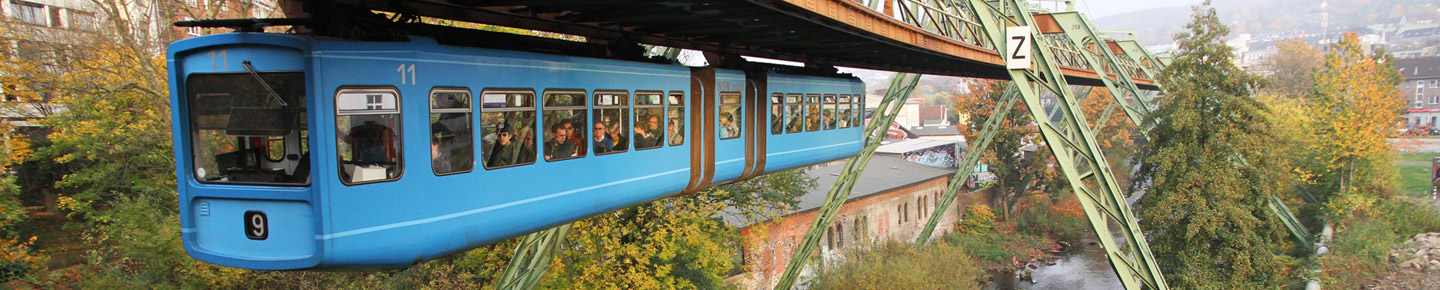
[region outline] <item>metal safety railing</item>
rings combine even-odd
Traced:
[[[938,34],[957,41],[990,49],[994,49],[980,24],[972,19],[974,14],[967,5],[945,1],[928,0],[929,4],[923,2],[919,0],[903,0],[897,3],[899,7],[898,19],[927,31]]]

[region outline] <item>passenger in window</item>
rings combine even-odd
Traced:
[[[522,164],[526,164],[534,162],[537,155],[534,132],[528,127],[521,129],[522,134],[517,134],[521,139],[520,153],[517,161]]]
[[[583,148],[583,143],[585,142],[585,138],[583,132],[578,131],[577,128],[583,128],[585,120],[582,118],[578,118],[572,121],[567,121],[562,124],[562,128],[566,130],[569,138],[569,142],[574,145],[575,151],[571,156],[576,157],[584,157],[586,152]]]
[[[515,164],[516,155],[518,148],[515,146],[512,134],[505,125],[501,123],[496,134],[495,144],[491,149],[490,158],[487,163],[491,167],[500,167]]]
[[[593,139],[594,145],[594,152],[597,154],[601,154],[611,152],[614,147],[614,142],[607,133],[606,125],[602,122],[596,122],[594,125],[594,135]]]
[[[721,132],[720,134],[722,139],[725,139],[737,137],[740,133],[740,131],[734,120],[733,114],[727,112],[727,113],[722,114],[721,121]]]
[[[635,142],[637,148],[648,148],[661,145],[661,137],[658,135],[659,131],[659,120],[657,116],[651,115],[644,118],[645,122],[638,124],[635,128],[637,136],[637,140]]]
[[[607,132],[610,138],[614,143],[611,150],[627,150],[628,146],[629,146],[628,137],[623,131],[624,127],[617,122],[613,122],[607,123]]]
[[[452,171],[451,162],[451,150],[444,144],[449,144],[454,137],[453,135],[447,135],[448,130],[439,122],[432,124],[431,143],[432,163],[434,171],[438,173],[447,173]]]
[[[360,165],[393,165],[396,154],[393,144],[394,140],[394,132],[390,127],[376,123],[374,120],[365,120],[363,124],[351,128],[349,134],[340,134],[345,142],[351,144],[354,157],[353,162]]]
[[[681,123],[678,118],[671,118],[668,123],[668,130],[667,135],[669,136],[670,140],[669,144],[673,146],[683,144],[684,137],[683,134],[683,127],[680,125]]]
[[[546,144],[544,152],[546,160],[567,159],[575,156],[575,143],[571,143],[569,134],[570,130],[566,128],[569,122],[560,122],[551,126],[552,137]]]
[[[801,132],[803,128],[802,114],[797,110],[791,110],[787,118],[788,122],[787,127],[787,132]]]

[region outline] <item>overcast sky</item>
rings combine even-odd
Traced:
[[[1117,14],[1136,11],[1153,8],[1179,6],[1190,6],[1201,3],[1203,0],[1077,0],[1076,9],[1086,15],[1091,19],[1096,19]],[[1063,10],[1063,4],[1051,4],[1055,2],[1040,2],[1043,7],[1053,7],[1050,5],[1060,5]]]

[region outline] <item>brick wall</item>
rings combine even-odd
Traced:
[[[952,230],[960,212],[967,206],[977,203],[983,203],[991,190],[987,188],[972,192],[961,192],[945,213],[935,213],[935,201],[948,185],[949,175],[849,201],[842,206],[828,232],[820,241],[820,254],[835,258],[844,250],[885,240],[913,242],[930,216],[937,214],[944,214],[931,238],[936,238]],[[757,224],[741,229],[746,272],[726,280],[741,289],[773,289],[809,226],[814,221],[817,210],[812,209],[783,217],[771,222]]]

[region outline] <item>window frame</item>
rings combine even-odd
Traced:
[[[851,115],[855,114],[852,106],[853,100],[853,96],[849,94],[839,94],[837,97],[836,128],[838,129],[842,129],[854,127]],[[840,126],[840,121],[842,118],[842,111],[844,114],[844,126]]]
[[[678,108],[681,116],[674,118],[680,122],[680,132],[676,133],[684,137],[687,132],[686,127],[689,125],[686,118],[689,113],[685,110],[686,106],[684,98],[684,91],[671,91],[666,94],[665,110],[667,122],[671,117],[669,112],[673,109]],[[681,138],[679,143],[671,143],[674,139],[668,135],[665,143],[669,146],[683,146],[689,138]],[[641,91],[637,91],[638,95]],[[667,129],[667,136],[668,134],[668,127]]]
[[[793,134],[805,132],[804,127],[804,119],[805,117],[804,112],[805,108],[804,99],[805,98],[804,94],[796,93],[785,93],[785,102],[784,107],[787,111],[783,114],[785,118],[785,134]],[[796,106],[798,113],[799,125],[797,130],[790,130],[791,114],[790,110],[791,106]]]
[[[441,173],[435,170],[435,164],[433,158],[431,164],[432,173],[438,176],[444,176],[472,172],[475,168],[476,159],[474,137],[475,130],[474,125],[476,116],[474,102],[474,94],[469,88],[463,87],[448,87],[439,86],[432,87],[427,97],[427,122],[430,115],[436,114],[453,113],[464,113],[469,114],[469,119],[466,123],[470,132],[471,150],[470,166],[466,170]],[[467,107],[462,109],[456,108],[448,108],[436,109],[433,104],[433,99],[437,92],[464,92],[470,100],[466,104]],[[434,123],[430,123],[430,131],[434,130]],[[432,148],[431,154],[435,154]],[[430,145],[434,145],[432,140]]]
[[[785,121],[784,123],[785,114],[784,109],[786,108],[784,102],[785,94],[777,92],[774,92],[769,96],[770,100],[770,106],[772,110],[775,106],[779,106],[779,110],[774,110],[765,116],[770,119],[769,122],[770,127],[766,129],[770,135],[780,135],[785,133]],[[778,121],[778,128],[776,125]],[[780,130],[775,130],[777,128]]]
[[[835,94],[822,94],[821,115],[820,122],[822,122],[821,126],[821,130],[833,130],[838,128],[838,116],[839,112],[838,103],[838,96]],[[830,116],[832,118],[828,123],[825,119],[825,110],[828,108],[832,110]]]
[[[624,90],[596,90],[589,98],[598,98],[603,94],[613,94],[624,95],[625,99],[624,104],[618,105],[600,105],[599,100],[591,100],[590,106],[594,112],[589,116],[591,119],[600,117],[599,109],[622,109],[626,110],[624,118],[631,121],[630,124],[633,124],[634,109],[630,106],[637,102],[636,98],[642,91],[638,91],[634,94]],[[597,156],[629,152],[633,142],[633,138],[625,143],[625,148],[614,148],[610,151],[605,153],[593,153]],[[587,146],[594,146],[593,138],[586,138]],[[593,128],[588,128],[593,125],[596,121],[592,120],[587,123],[587,129],[593,132]],[[628,124],[622,124],[622,129],[632,129],[630,128],[624,128]]]
[[[537,114],[531,116],[532,127],[539,127],[534,125],[541,112],[539,108],[541,104],[538,99],[538,95],[534,89],[524,88],[483,88],[481,92],[480,106],[478,108],[480,116],[477,121],[483,119],[483,114],[488,113],[525,112],[531,112]],[[527,107],[513,107],[489,108],[484,108],[484,95],[493,93],[504,94],[520,93],[529,94],[531,99],[531,106]],[[502,166],[491,166],[486,162],[479,162],[486,171],[500,169],[530,165],[535,164],[540,157],[543,144],[542,141],[537,140],[535,152],[536,156],[528,162],[522,163],[514,163]],[[490,156],[487,152],[483,152],[480,156],[488,161]],[[480,132],[484,135],[484,124],[482,123]],[[542,136],[537,133],[533,138],[539,138]],[[480,151],[488,151],[482,145]],[[524,142],[518,138],[513,141]]]
[[[537,115],[540,119],[539,124],[543,130],[537,136],[541,137],[537,145],[537,154],[541,155],[536,160],[544,160],[548,163],[561,161],[582,159],[589,156],[589,148],[580,144],[575,144],[584,152],[577,151],[578,156],[562,159],[551,159],[545,157],[544,146],[545,134],[549,134],[550,129],[545,124],[546,122],[544,113],[550,110],[578,110],[588,114],[590,109],[589,97],[591,96],[588,91],[581,89],[562,89],[546,88],[538,97],[537,102],[539,109]],[[560,106],[555,106],[558,108],[550,108],[545,104],[546,98],[552,94],[575,94],[577,93],[581,95],[581,100],[585,103],[580,105]],[[585,116],[586,122],[589,122],[591,116]],[[581,140],[588,140],[583,135]]]
[[[640,126],[640,115],[641,109],[652,109],[659,108],[659,118],[663,124],[658,128],[663,132],[659,134],[660,138],[658,145],[642,148],[635,142],[638,140],[635,129],[631,128],[629,146],[636,151],[657,149],[664,148],[669,143],[668,134],[668,130],[663,123],[667,119],[668,111],[668,98],[670,95],[663,94],[660,96],[665,96],[665,100],[657,104],[652,104],[640,105],[638,99],[632,103],[632,126]],[[636,92],[637,97],[640,93],[650,93],[659,91],[646,90]],[[671,92],[671,96],[675,93]]]
[[[724,91],[717,94],[719,102],[716,114],[717,135],[716,136],[717,140],[730,140],[739,138],[744,135],[743,129],[744,127],[744,120],[743,93],[739,91]],[[720,137],[720,130],[726,129],[719,123],[727,106],[732,106],[736,108],[735,113],[732,117],[736,123],[737,130],[740,132],[733,136],[725,138]],[[726,97],[734,96],[734,103],[726,103]]]
[[[823,119],[823,102],[821,98],[821,94],[815,93],[808,93],[804,95],[804,99],[802,125],[803,132],[817,132],[822,130],[823,126],[820,125],[821,119]],[[810,119],[813,112],[816,119],[816,126],[812,131],[807,123]]]
[[[367,115],[381,115],[379,114],[344,114],[340,109],[338,104],[340,93],[352,90],[355,91],[386,91],[391,92],[395,98],[396,109],[393,114],[397,116],[397,127],[394,131],[397,152],[395,153],[397,157],[396,167],[399,171],[395,177],[386,179],[371,180],[359,182],[351,182],[342,178],[338,171],[336,175],[344,186],[353,186],[397,181],[403,178],[406,172],[405,167],[404,148],[405,148],[403,135],[404,129],[404,122],[403,105],[402,101],[403,97],[400,90],[393,86],[340,86],[335,91],[331,99],[335,101],[332,105],[335,113],[333,122],[338,130],[339,121],[340,116]],[[336,136],[336,154],[337,170],[343,171],[344,167],[340,154],[338,136]]]

